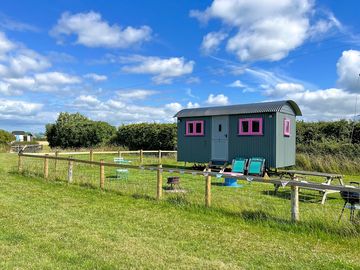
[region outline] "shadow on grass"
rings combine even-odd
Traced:
[[[316,193],[316,191],[312,192],[314,193],[299,193],[299,201],[303,202],[312,203],[320,203],[322,199],[322,194]],[[273,190],[269,190],[267,191],[262,191],[262,194],[266,195],[273,196],[283,199],[290,200],[291,196],[291,191],[287,190],[279,190],[276,192]],[[328,196],[327,199],[328,200],[334,200],[337,198],[333,198]]]

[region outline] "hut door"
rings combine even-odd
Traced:
[[[211,156],[212,160],[228,160],[228,116],[213,116],[212,119],[212,145]]]

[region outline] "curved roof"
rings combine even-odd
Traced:
[[[290,100],[282,100],[284,101],[263,102],[259,103],[243,104],[226,106],[208,107],[198,108],[184,109],[178,112],[174,117],[179,117],[177,118],[186,117],[211,116],[222,115],[243,114],[256,113],[279,112],[285,105],[289,105],[292,109],[296,116],[301,116],[302,113],[298,105],[294,101]]]

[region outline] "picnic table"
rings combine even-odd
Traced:
[[[324,185],[324,189],[314,188],[304,188],[307,189],[314,190],[318,191],[323,194],[322,197],[321,204],[324,204],[326,200],[328,194],[338,192],[340,191],[331,190],[327,190],[325,185],[331,185],[333,180],[337,180],[338,181],[340,185],[344,185],[343,178],[343,176],[339,174],[325,173],[308,171],[292,170],[281,170],[280,172],[279,170],[280,178],[280,179],[285,178],[283,177],[289,176],[291,180],[299,180],[299,176],[312,176],[321,177],[325,178],[325,180],[322,184]],[[281,185],[275,185],[275,193],[277,192],[280,186]]]

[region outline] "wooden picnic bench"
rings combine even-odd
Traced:
[[[326,200],[328,194],[338,192],[340,191],[331,190],[327,190],[325,185],[331,185],[333,180],[337,180],[338,181],[340,185],[344,185],[343,178],[343,176],[339,174],[326,173],[316,172],[307,171],[291,170],[281,170],[280,172],[279,170],[280,178],[280,179],[285,178],[283,177],[289,176],[291,180],[299,180],[297,176],[310,176],[323,177],[326,179],[325,180],[322,184],[324,185],[324,189],[316,188],[306,188],[304,189],[314,190],[318,191],[323,194],[321,202],[321,204],[324,204]],[[281,185],[275,185],[275,193],[277,192],[280,186]]]

